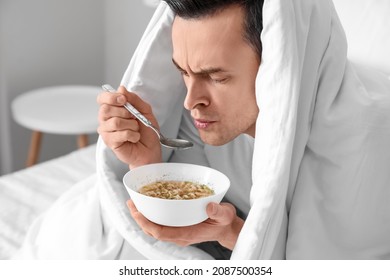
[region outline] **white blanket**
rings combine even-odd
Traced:
[[[388,80],[378,73],[368,72],[350,64],[346,58],[347,47],[344,34],[331,0],[265,0],[263,12],[263,56],[256,83],[256,95],[260,113],[257,120],[252,169],[251,209],[232,254],[233,259],[305,258],[321,259],[390,258],[390,171],[390,85]],[[108,258],[203,259],[211,257],[195,247],[182,247],[156,240],[144,234],[130,217],[125,202],[128,197],[120,179],[128,168],[116,159],[103,142],[99,141],[97,149],[97,174],[77,186],[40,219],[31,230],[23,250],[17,257],[38,258]],[[185,89],[177,70],[172,66],[170,32],[173,15],[164,3],[159,6],[132,60],[122,82],[128,89],[136,92],[151,104],[163,131],[172,137],[178,133]],[[170,158],[168,152],[163,159]]]

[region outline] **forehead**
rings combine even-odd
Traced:
[[[186,19],[176,16],[172,28],[173,54],[174,59],[182,63],[187,63],[193,66],[200,63],[206,61],[224,60],[231,56],[233,52],[239,52],[241,48],[245,48],[249,47],[248,43],[244,40],[244,13],[241,7],[235,6],[231,6],[211,16],[194,19]],[[185,58],[185,62],[181,61]]]

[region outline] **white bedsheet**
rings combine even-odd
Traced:
[[[77,182],[81,180],[95,172],[95,156],[96,144],[84,148],[70,153],[61,157],[38,164],[32,167],[28,168],[0,177],[0,259],[8,259],[20,246],[31,223],[42,213],[51,206],[58,197],[69,189]]]

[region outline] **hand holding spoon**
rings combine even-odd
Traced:
[[[187,140],[181,139],[173,139],[164,137],[157,128],[155,128],[149,120],[143,115],[133,106],[129,103],[127,101],[124,105],[125,108],[132,114],[142,123],[146,126],[150,128],[158,135],[160,143],[165,147],[173,149],[187,149],[192,147],[193,143]],[[116,92],[116,90],[111,86],[107,84],[106,84],[102,86],[103,90],[107,91],[108,92]]]

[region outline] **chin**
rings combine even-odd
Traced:
[[[213,146],[221,146],[228,143],[229,142],[234,139],[231,139],[227,140],[224,138],[219,136],[219,137],[215,135],[206,135],[201,133],[200,136],[201,139],[205,144]]]

